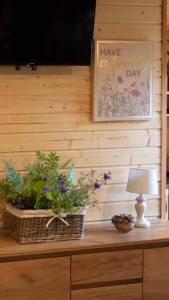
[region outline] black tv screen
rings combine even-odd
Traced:
[[[96,0],[11,0],[0,0],[0,64],[3,65],[8,64],[23,65],[32,63],[38,65],[89,65],[91,56],[91,46],[93,35],[94,20]]]

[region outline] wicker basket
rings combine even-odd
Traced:
[[[58,216],[55,216],[51,210],[21,210],[8,206],[7,207],[7,212],[6,216],[7,228],[8,234],[13,238],[20,243],[31,243],[40,242],[55,241],[64,240],[81,239],[84,234],[84,219],[86,212],[86,208],[82,208],[78,213],[71,215],[67,215],[62,217]]]

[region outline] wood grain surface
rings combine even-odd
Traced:
[[[42,259],[31,261],[25,261],[5,263],[0,263],[0,299],[3,300],[39,300],[37,299],[46,300],[70,300],[70,260],[67,256],[66,258],[48,259]]]
[[[142,298],[142,284],[132,284],[128,285],[114,286],[107,287],[95,288],[78,290],[72,291],[71,296],[72,294],[72,300],[94,300],[92,299],[99,300],[114,300],[112,299],[119,300],[141,300]]]
[[[142,250],[128,250],[124,251],[120,251],[107,253],[88,254],[76,255],[72,256],[72,260],[71,261],[72,265],[71,270],[71,280],[72,284],[83,284],[97,282],[103,282],[117,280],[137,278],[142,278]]]
[[[159,300],[163,299],[164,300],[168,300],[169,298],[169,247],[165,247],[167,248],[149,249],[145,250],[144,253],[144,271],[143,276],[144,280],[143,283],[144,290],[143,299],[146,300],[152,299]]]

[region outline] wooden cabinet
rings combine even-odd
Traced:
[[[94,300],[92,299],[99,300],[142,300],[142,284],[130,284],[128,285],[113,286],[105,287],[101,287],[88,289],[76,290],[72,291],[72,295],[71,299],[74,300]]]
[[[82,241],[71,241],[22,245],[22,246],[4,235],[0,235],[0,300],[109,300],[169,300],[169,222],[161,221],[155,223],[157,225],[148,229],[137,228],[132,232],[128,234],[119,234],[116,230],[112,231],[112,226],[105,225],[105,230],[102,225],[94,230],[92,226],[91,232],[87,233],[85,237]]]
[[[146,300],[151,300],[149,299],[156,300],[168,300],[169,298],[169,247],[163,247],[165,248],[160,248],[148,249],[144,251],[144,264],[143,285],[143,299]]]
[[[72,256],[71,263],[71,282],[72,286],[71,299],[74,300],[114,300],[142,300],[142,283],[132,284],[137,280],[142,281],[142,250],[128,250],[124,251],[117,251],[88,254],[84,254],[76,255]]]
[[[32,260],[0,263],[0,299],[3,300],[70,300],[70,257],[64,257],[62,258],[53,258]]]
[[[107,252],[90,254],[74,255],[72,258],[72,266],[71,270],[72,270],[71,276],[72,284],[78,284],[100,282],[123,280],[127,279],[138,278],[142,278],[142,250],[128,250],[124,251]]]

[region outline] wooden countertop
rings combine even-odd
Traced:
[[[39,258],[46,257],[63,256],[72,254],[104,251],[115,250],[131,249],[138,248],[145,248],[158,247],[169,246],[169,221],[162,220],[158,219],[151,222],[152,226],[146,229],[136,228],[132,231],[126,234],[120,233],[116,230],[112,224],[110,223],[95,225],[85,225],[85,237],[81,240],[64,241],[41,243],[29,244],[21,245],[16,242],[4,233],[0,233],[0,262],[7,261],[29,259]]]

